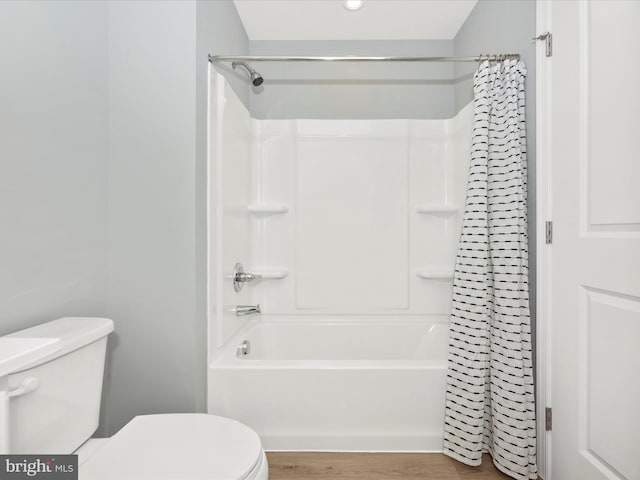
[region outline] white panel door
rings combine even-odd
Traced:
[[[552,212],[554,228],[551,250],[551,366],[551,393],[553,416],[551,473],[553,480],[640,479],[640,158],[638,146],[640,129],[640,1],[585,1],[563,0],[549,3],[554,44],[551,62],[551,119],[550,157]]]

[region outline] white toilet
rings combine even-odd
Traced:
[[[9,388],[11,392],[9,438],[10,454],[60,454],[75,453],[79,455],[79,478],[83,480],[96,479],[125,480],[147,479],[216,480],[268,480],[268,464],[258,436],[253,430],[234,420],[206,414],[166,414],[137,416],[109,439],[90,439],[98,425],[107,337],[114,327],[111,319],[66,317],[14,333],[7,337],[59,338],[61,349],[9,376]]]

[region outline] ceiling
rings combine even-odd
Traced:
[[[453,39],[478,0],[365,0],[362,9],[355,11],[348,11],[344,6],[344,0],[233,0],[250,40],[418,40]]]

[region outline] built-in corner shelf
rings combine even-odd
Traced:
[[[424,279],[453,279],[454,273],[454,269],[450,267],[430,267],[432,268],[417,269],[415,272],[418,277]]]
[[[265,204],[251,204],[253,205],[248,205],[247,210],[249,213],[256,214],[271,215],[280,214],[284,214],[289,212],[289,207],[285,205]]]
[[[256,268],[249,271],[259,275],[263,279],[283,279],[288,276],[289,272],[287,269],[266,269]]]
[[[417,213],[424,214],[450,214],[458,212],[459,208],[455,205],[441,204],[421,204],[417,205],[415,209]]]

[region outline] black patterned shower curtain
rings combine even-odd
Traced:
[[[454,275],[446,397],[444,453],[468,465],[480,465],[483,451],[490,453],[497,468],[506,474],[521,480],[537,479],[535,406],[529,309],[527,211],[527,177],[524,82],[526,71],[523,62],[509,60],[496,64],[482,63],[474,76],[475,114],[467,197]]]

